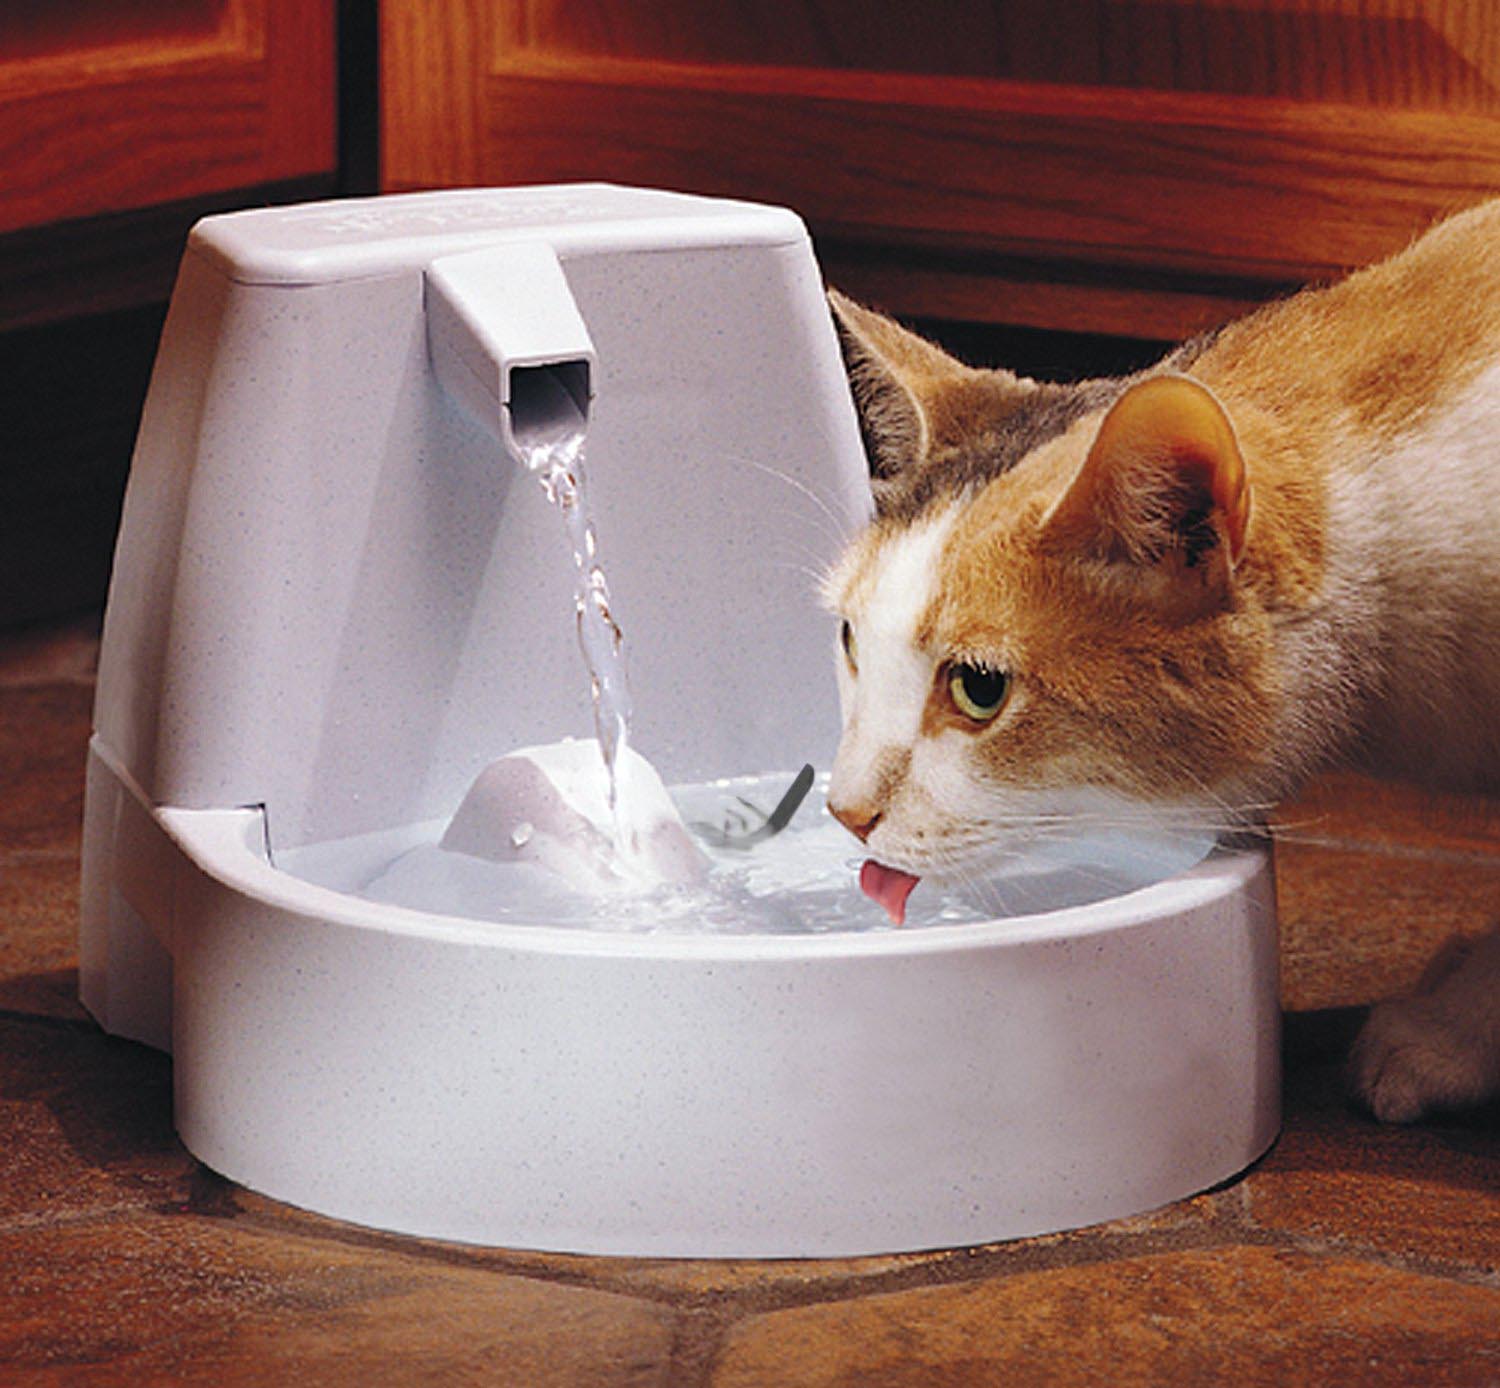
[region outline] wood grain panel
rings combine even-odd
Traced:
[[[265,140],[261,162],[252,182],[266,183],[334,173],[337,167],[339,138],[336,115],[339,61],[338,44],[338,0],[256,0],[266,6],[265,44],[260,66],[264,82]]]
[[[977,0],[934,7],[897,0],[740,0],[734,5],[705,5],[697,0],[533,0],[503,7],[514,13],[512,52],[519,46],[534,55],[629,58],[692,63],[817,67],[1274,97],[1423,109],[1500,112],[1500,5],[1476,0]]]
[[[334,171],[336,156],[334,30],[334,0],[224,0],[210,9],[168,0],[158,12],[152,3],[138,5],[112,29],[98,6],[85,6],[83,17],[94,22],[79,48],[60,41],[74,33],[65,23],[56,33],[45,29],[49,10],[26,6],[28,42],[14,54],[0,47],[0,204],[0,232]]]
[[[1334,275],[1392,251],[1437,218],[1500,190],[1500,5],[1490,0],[982,0],[925,8],[900,0],[743,0],[728,6],[689,0],[485,0],[384,0],[385,187],[606,178],[787,203],[808,218],[826,265],[847,285],[899,312],[1168,339],[1208,326],[1300,281]]]
[[[118,0],[70,0],[64,5],[55,0],[7,0],[0,12],[0,51],[9,67],[25,62],[59,57],[73,66],[85,52],[96,58],[146,46],[216,41],[224,28],[226,19],[238,6],[235,0],[153,0],[148,4],[121,5]]]
[[[516,57],[487,80],[479,179],[504,183],[605,177],[784,202],[798,208],[818,232],[846,240],[1084,261],[1281,281],[1326,275],[1389,253],[1434,219],[1500,188],[1500,119],[1170,93],[1127,92],[821,70],[707,67],[611,60],[553,62]]]
[[[1088,268],[1056,262],[926,255],[907,247],[870,247],[822,236],[817,248],[825,279],[862,302],[905,316],[1150,340],[1161,344],[1178,342],[1250,312],[1273,294],[1294,292],[1295,284],[1203,282],[1157,274],[1131,276],[1110,267]]]
[[[380,10],[381,146],[382,185],[389,190],[476,183],[482,178],[483,92],[492,28],[498,29],[507,45],[515,43],[518,31],[504,20],[519,18],[519,6],[494,6],[483,0],[384,0]]]

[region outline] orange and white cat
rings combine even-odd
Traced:
[[[829,806],[870,852],[862,884],[897,916],[917,876],[968,877],[1058,816],[1221,823],[1278,801],[1320,768],[1346,763],[1447,787],[1500,791],[1500,201],[1452,218],[1389,262],[1255,313],[1130,378],[1057,386],[965,366],[886,318],[831,294],[870,463],[877,515],[826,580],[827,599],[841,620],[843,732],[831,780]],[[1500,932],[1446,952],[1413,997],[1377,1006],[1355,1048],[1352,1082],[1378,1117],[1400,1121],[1500,1094]]]

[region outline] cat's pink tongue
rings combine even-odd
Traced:
[[[868,859],[863,865],[860,874],[860,886],[863,892],[885,909],[893,923],[899,926],[904,923],[907,899],[919,879],[915,876]]]

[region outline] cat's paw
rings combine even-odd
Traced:
[[[1357,1098],[1382,1122],[1411,1123],[1434,1109],[1458,1107],[1480,1101],[1484,1096],[1483,1067],[1464,1034],[1425,997],[1411,997],[1380,1003],[1373,1009],[1357,1039],[1350,1060],[1351,1085]]]
[[[1457,940],[1441,953],[1414,994],[1375,1005],[1356,1041],[1350,1059],[1350,1084],[1356,1096],[1380,1122],[1410,1123],[1433,1111],[1469,1107],[1493,1097],[1500,1088],[1500,1004],[1493,989],[1495,956],[1500,956],[1500,932],[1478,942]]]

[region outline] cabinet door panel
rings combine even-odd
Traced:
[[[611,57],[671,62],[813,67],[992,78],[1012,81],[1182,91],[1417,108],[1500,111],[1495,82],[1500,72],[1500,11],[1475,0],[986,0],[925,7],[902,0],[738,0],[734,5],[705,5],[696,0],[534,0],[514,10],[511,45],[570,58]]]
[[[64,7],[33,0],[10,0],[0,14],[0,161],[7,173],[0,185],[0,232],[139,208],[332,171],[335,166],[334,0],[143,0],[128,7],[91,0]]]
[[[1066,251],[1081,259],[1270,278],[1323,273],[1380,253],[1450,204],[1472,201],[1500,182],[1500,150],[1491,119],[1308,105],[1246,107],[1233,99],[858,74],[653,66],[607,61],[549,71],[514,68],[490,73],[483,90],[482,171],[506,182],[608,175],[790,202],[824,230],[839,236],[939,249],[1000,250],[1030,256]]]
[[[787,203],[807,217],[826,261],[853,292],[871,288],[889,307],[1054,326],[1111,329],[1128,320],[1144,335],[1177,336],[1297,281],[1331,275],[1395,249],[1433,220],[1500,188],[1500,7],[1483,0],[1014,0],[920,8],[892,0],[748,0],[731,7],[667,0],[645,8],[622,0],[387,0],[383,10],[384,180],[391,189],[443,183],[616,179]]]

